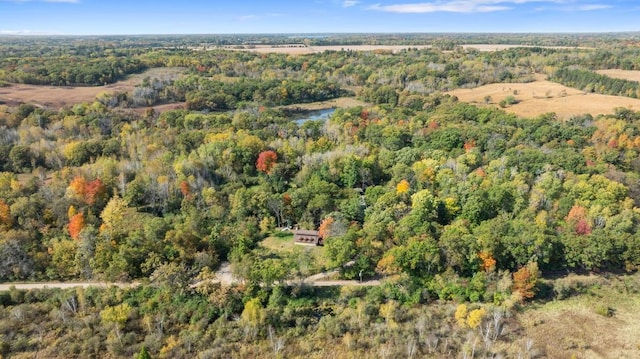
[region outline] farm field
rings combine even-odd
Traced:
[[[614,78],[632,81],[640,81],[640,71],[625,70],[615,69],[609,69],[605,70],[597,70],[596,73]]]
[[[237,46],[209,47],[206,49],[221,49],[237,51],[249,51],[261,53],[280,53],[294,55],[299,55],[319,53],[327,51],[373,51],[377,50],[382,51],[390,51],[394,53],[410,48],[415,49],[427,49],[432,48],[432,45],[363,45],[307,46],[300,44],[286,44],[284,45],[265,45]],[[530,48],[536,46],[524,45],[502,44],[465,44],[460,46],[465,49],[475,49],[482,52],[493,52],[513,48],[526,47]],[[576,47],[550,46],[537,46],[542,48],[565,49],[573,49]],[[196,49],[204,50],[204,46]],[[585,49],[585,46],[580,48]]]
[[[531,48],[536,47],[554,49],[574,49],[578,48],[583,49],[590,49],[586,47],[578,47],[556,46],[540,46],[526,45],[504,44],[465,44],[460,46],[465,49],[475,49],[482,52],[490,52],[499,51],[507,49],[518,48]]]
[[[228,46],[219,48],[213,47],[210,49],[221,49],[239,51],[251,51],[261,53],[281,53],[294,55],[298,55],[320,53],[327,51],[339,51],[343,50],[348,51],[371,51],[378,50],[396,52],[410,48],[416,48],[420,49],[431,48],[431,45],[349,45],[327,46],[307,46],[299,44],[292,44],[290,45],[279,45],[275,46],[271,45],[259,45],[251,46],[251,48],[241,48],[237,46]]]
[[[508,84],[502,83],[491,84],[471,89],[457,89],[447,93],[456,96],[461,101],[478,105],[496,107],[499,102],[508,96],[513,96],[519,101],[517,104],[506,107],[505,111],[524,117],[535,117],[547,113],[554,112],[560,119],[567,119],[575,115],[590,114],[594,116],[611,113],[618,107],[624,107],[634,110],[640,109],[640,100],[624,97],[587,93],[539,78],[536,82],[524,83],[512,83]],[[492,97],[488,104],[484,102],[487,96]]]
[[[145,77],[156,78],[177,78],[184,72],[184,68],[152,68],[142,73],[129,76],[126,80],[119,81],[115,83],[103,86],[54,86],[19,84],[12,84],[7,87],[0,87],[0,102],[4,102],[11,105],[16,105],[20,103],[30,103],[38,105],[57,109],[66,105],[71,105],[86,102],[93,102],[98,94],[104,93],[125,92],[131,92],[136,86],[140,84]],[[164,110],[175,108],[175,104],[168,105],[159,105],[153,108],[160,113]]]

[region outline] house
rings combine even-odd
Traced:
[[[319,246],[323,246],[323,239],[320,235],[318,231],[312,230],[301,230],[297,229],[293,231],[294,235],[294,243],[300,245]]]

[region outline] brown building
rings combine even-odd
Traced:
[[[294,230],[294,243],[296,244],[314,246],[323,246],[323,240],[318,231],[310,230]]]

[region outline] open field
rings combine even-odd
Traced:
[[[514,96],[520,103],[506,107],[505,111],[524,117],[536,117],[545,113],[555,112],[560,119],[567,119],[575,115],[590,114],[594,116],[613,113],[616,107],[625,107],[636,111],[640,110],[640,100],[625,97],[604,95],[588,93],[545,80],[540,79],[530,83],[501,83],[491,84],[471,89],[457,89],[447,93],[458,97],[460,101],[475,104],[479,106],[486,106],[497,107],[499,102],[508,96]],[[489,103],[485,103],[485,96],[491,96]]]
[[[0,101],[15,105],[21,103],[31,103],[47,107],[58,108],[68,105],[86,102],[93,102],[98,94],[104,93],[123,92],[129,92],[142,82],[145,77],[156,78],[177,78],[184,72],[184,68],[153,68],[139,74],[130,75],[127,79],[111,84],[103,86],[86,87],[74,86],[51,86],[19,84],[13,84],[7,87],[0,87]],[[162,105],[157,107],[156,111],[161,111],[166,107],[172,106]]]
[[[284,108],[302,110],[310,111],[327,109],[328,108],[347,108],[361,106],[365,107],[371,105],[367,103],[359,100],[354,97],[343,97],[339,98],[323,101],[309,103],[295,104],[279,107]]]
[[[499,51],[507,49],[516,48],[534,48],[532,47],[555,49],[593,49],[586,47],[578,47],[556,46],[540,46],[526,45],[504,44],[466,44],[461,46],[465,49],[475,49],[482,52],[488,52]]]
[[[536,350],[548,358],[569,358],[574,356],[578,358],[638,358],[640,351],[640,323],[636,314],[640,311],[640,296],[636,294],[628,294],[612,288],[608,285],[602,287],[594,285],[578,296],[527,308],[516,317],[523,327],[522,337],[531,339]],[[588,276],[582,279],[589,281],[602,279]]]
[[[280,53],[296,55],[319,53],[327,51],[339,51],[343,50],[348,51],[372,51],[376,50],[385,51],[398,52],[405,49],[412,48],[423,49],[433,47],[430,45],[348,45],[326,46],[307,46],[300,44],[291,44],[289,45],[261,45],[243,46],[242,48],[238,46],[212,47],[209,49],[221,49],[239,51],[251,51],[261,53]]]
[[[614,78],[640,82],[640,71],[623,70],[615,69],[609,69],[605,70],[597,70],[596,73]]]
[[[293,55],[298,55],[320,53],[327,51],[339,51],[343,50],[348,51],[389,51],[395,53],[410,48],[425,49],[432,48],[432,45],[347,45],[325,46],[306,46],[302,44],[286,44],[284,45],[252,45],[236,46],[207,47],[208,50],[221,49],[237,51],[251,51],[261,53],[281,53]],[[547,46],[515,45],[508,44],[468,44],[460,46],[466,49],[472,48],[483,52],[498,51],[512,48],[525,47],[536,47],[560,49],[574,49],[577,47]],[[206,49],[203,47],[196,48],[200,50]]]

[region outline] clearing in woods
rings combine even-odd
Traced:
[[[614,78],[640,82],[640,71],[625,70],[613,69],[609,69],[607,70],[597,70],[596,72],[599,74]]]
[[[0,102],[4,102],[8,104],[15,105],[22,103],[30,103],[38,105],[57,109],[64,106],[95,101],[97,95],[103,93],[126,92],[132,92],[134,88],[140,84],[145,77],[164,79],[174,79],[184,74],[185,68],[153,68],[143,72],[143,73],[130,75],[127,79],[111,84],[103,86],[52,86],[42,85],[12,84],[7,87],[0,87]],[[153,106],[159,112],[176,106],[176,104]]]
[[[293,234],[290,230],[285,232],[276,232],[262,241],[260,245],[275,252],[282,253],[292,253],[296,251],[304,251],[313,256],[316,263],[320,263],[322,265],[326,264],[326,260],[324,254],[324,247],[320,246],[312,246],[296,245],[293,240]]]
[[[510,96],[514,96],[519,103],[505,107],[505,111],[524,117],[536,117],[543,114],[553,112],[561,119],[567,119],[577,115],[590,114],[594,116],[614,113],[615,108],[624,107],[635,111],[640,110],[640,100],[624,97],[588,93],[545,80],[539,74],[536,81],[528,83],[498,83],[486,85],[471,89],[456,89],[447,93],[456,96],[461,101],[474,104],[483,107],[498,107],[499,102]]]
[[[587,276],[571,275],[560,280],[575,287],[577,282],[586,283],[581,285],[583,292],[573,297],[548,302],[540,305],[534,303],[515,316],[522,327],[522,337],[531,339],[538,357],[555,358],[638,358],[640,351],[640,323],[636,314],[640,311],[640,297],[637,292],[626,293],[627,285],[621,282],[630,279],[620,278],[607,279],[597,276]]]

